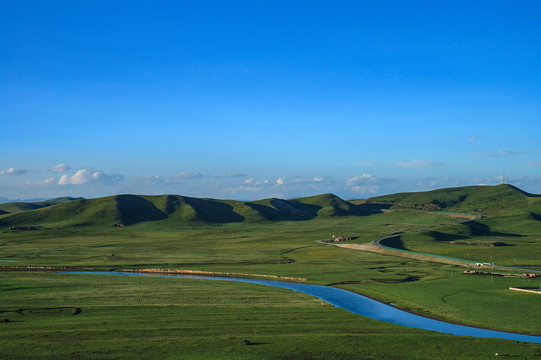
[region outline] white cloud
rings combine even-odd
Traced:
[[[379,178],[371,174],[363,174],[363,175],[355,177],[348,179],[345,183],[350,189],[356,192],[373,194],[379,191],[380,187],[391,183],[395,181],[394,179],[383,178]]]
[[[354,177],[347,180],[346,183],[347,186],[352,186],[363,185],[373,183],[378,183],[380,179],[376,177],[371,174],[362,174],[364,175]]]
[[[29,171],[25,170],[17,170],[13,167],[10,168],[6,170],[2,170],[0,171],[0,175],[23,175],[27,173]]]
[[[75,174],[70,176],[66,174],[61,177],[58,182],[59,185],[75,185],[92,184],[96,184],[100,183],[108,185],[117,184],[123,181],[123,175],[117,174],[109,175],[100,170],[95,170],[86,168],[78,170]]]
[[[281,177],[279,177],[276,181],[275,186],[280,186],[285,184],[285,178]]]
[[[357,165],[364,166],[373,166],[377,167],[386,166],[409,167],[414,168],[427,168],[440,167],[446,165],[445,163],[427,160],[414,160],[410,161],[406,160],[390,162],[384,162],[362,161],[357,163]]]
[[[541,161],[536,161],[538,162],[532,162],[525,164],[525,166],[532,167],[541,167]]]
[[[246,185],[248,184],[252,184],[254,183],[254,179],[252,178],[248,178],[250,179],[246,179],[245,182],[244,180],[242,184]]]
[[[60,173],[68,171],[72,168],[71,167],[67,165],[62,163],[54,166],[48,169],[49,171],[56,172]]]
[[[472,136],[468,137],[468,140],[471,141],[476,141],[481,139],[481,137],[479,136]]]
[[[314,176],[313,181],[319,182],[324,181],[324,179],[320,177],[315,177]]]

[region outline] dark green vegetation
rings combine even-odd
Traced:
[[[0,259],[3,266],[64,266],[95,269],[168,268],[277,275],[308,278],[308,282],[340,286],[431,317],[501,330],[541,335],[541,302],[538,295],[508,291],[509,287],[540,287],[541,280],[462,275],[464,268],[343,249],[314,242],[334,236],[357,236],[356,242],[366,242],[397,232],[406,232],[398,239],[404,248],[481,261],[488,261],[541,270],[540,198],[507,186],[445,189],[427,193],[395,195],[371,199],[358,206],[329,194],[294,200],[270,199],[252,202],[227,201],[170,196],[138,196],[126,195],[88,200],[77,200],[29,211],[21,211],[0,216]],[[438,358],[489,359],[497,353],[524,359],[540,356],[538,345],[499,340],[464,338],[410,329],[370,320],[333,307],[306,295],[257,285],[168,278],[116,277],[25,272],[0,272],[0,319],[10,320],[0,324],[0,358],[248,358],[322,358],[429,359]],[[485,217],[457,225],[463,219],[437,213],[432,205],[430,213],[418,209],[436,202],[446,212],[477,212]],[[38,312],[19,315],[12,311],[21,308],[51,308],[74,305],[82,310],[79,314]],[[8,231],[12,226],[41,225],[40,231]],[[479,243],[503,243],[507,246],[484,246]]]

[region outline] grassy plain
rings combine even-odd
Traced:
[[[277,275],[306,278],[308,282],[343,287],[427,316],[493,329],[541,335],[541,302],[536,294],[509,292],[508,287],[540,287],[540,280],[463,275],[463,268],[337,248],[316,242],[333,236],[357,236],[356,242],[366,242],[397,232],[407,232],[400,238],[405,248],[455,257],[540,269],[540,227],[529,212],[478,219],[474,225],[456,224],[456,218],[417,211],[396,211],[362,216],[318,217],[302,221],[277,221],[213,223],[204,222],[176,223],[168,220],[144,221],[125,227],[95,224],[91,226],[51,226],[38,231],[10,232],[6,227],[0,229],[0,266],[62,266],[108,270],[144,268],[167,268]],[[401,327],[367,319],[330,306],[310,296],[258,285],[170,278],[142,278],[26,272],[0,272],[0,319],[10,320],[0,324],[0,357],[8,359],[58,358],[75,359],[152,358],[175,359],[191,358],[278,359],[332,358],[417,359],[441,358],[488,359],[499,353],[526,359],[541,356],[538,345],[501,340],[456,337]],[[75,305],[83,310],[77,315],[51,311],[17,314],[16,309],[52,308]],[[479,246],[483,242],[505,242],[507,246]],[[450,239],[472,244],[449,244]],[[243,345],[244,338],[252,345]]]
[[[19,272],[2,279],[3,296],[1,317],[9,317],[13,322],[0,324],[0,356],[5,359],[265,359],[432,359],[436,357],[454,359],[491,359],[497,353],[523,359],[540,355],[538,345],[510,341],[452,336],[397,326],[354,315],[342,309],[336,308],[310,296],[281,289],[249,284],[188,279],[135,277]],[[56,311],[26,312],[22,316],[8,311],[23,308],[41,308],[67,305],[80,307],[82,311],[76,315]]]

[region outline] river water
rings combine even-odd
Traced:
[[[356,293],[341,289],[327,286],[284,282],[279,281],[224,277],[159,274],[151,274],[128,272],[100,271],[59,271],[59,273],[105,275],[172,277],[242,282],[284,288],[318,297],[323,300],[337,307],[342,308],[359,315],[386,322],[409,327],[434,331],[447,334],[478,337],[495,338],[536,343],[541,343],[541,336],[535,336],[484,329],[449,323],[424,317],[407,312]]]

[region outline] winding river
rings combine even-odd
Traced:
[[[535,336],[484,329],[449,323],[424,317],[407,312],[358,294],[345,290],[328,286],[282,282],[278,281],[241,278],[215,277],[161,274],[151,274],[128,272],[100,271],[57,271],[61,273],[103,275],[143,276],[193,278],[200,279],[230,281],[243,282],[283,288],[315,296],[337,307],[342,308],[359,315],[386,322],[409,327],[428,330],[455,335],[503,339],[536,343],[541,343],[541,336]]]

